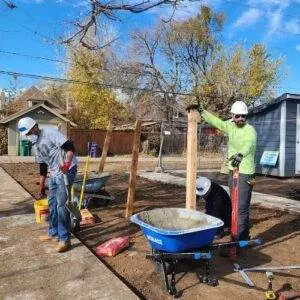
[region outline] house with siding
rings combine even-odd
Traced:
[[[300,95],[296,94],[285,93],[279,97],[265,104],[259,106],[250,111],[248,118],[248,122],[255,127],[257,134],[257,145],[255,161],[256,161],[256,173],[284,177],[300,176]],[[267,163],[264,159],[268,154],[273,162]]]
[[[8,147],[7,151],[8,155],[18,155],[20,152],[20,140],[24,137],[21,137],[17,129],[17,125],[19,120],[24,117],[31,117],[39,124],[39,128],[54,128],[59,130],[66,136],[69,127],[76,127],[76,125],[68,119],[66,117],[66,111],[48,98],[44,93],[35,87],[32,87],[21,95],[12,101],[11,104],[17,112],[6,117],[0,120],[0,125],[7,127],[7,131]]]

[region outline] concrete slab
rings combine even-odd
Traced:
[[[266,194],[255,192],[253,192],[252,197],[251,203],[260,205],[265,207],[283,210],[295,213],[300,213],[300,201],[298,201],[282,197]],[[149,179],[150,180],[162,182],[168,184],[173,184],[179,186],[186,186],[186,179],[181,177],[175,176],[168,173],[144,172],[139,172],[138,175],[143,178]],[[229,191],[228,186],[222,186],[228,193]]]
[[[47,226],[35,223],[34,214],[27,212],[29,205],[32,209],[33,200],[29,194],[5,172],[0,167],[0,180],[2,184],[0,192],[0,259],[1,263],[0,274],[0,299],[10,300],[15,299],[86,299],[140,299],[74,236],[72,240],[72,249],[65,253],[57,253],[55,250],[56,242],[40,242],[38,237],[46,233]],[[20,213],[16,214],[15,210]]]

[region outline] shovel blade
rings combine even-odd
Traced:
[[[80,212],[77,208],[73,203],[68,201],[65,206],[67,210],[68,210],[70,214],[74,216],[77,219],[75,220],[81,221],[81,216]]]

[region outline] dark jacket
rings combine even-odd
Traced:
[[[227,192],[218,184],[214,182],[211,182],[211,186],[207,194],[203,196],[204,201],[205,199],[205,204],[206,214],[216,217],[220,219],[224,222],[224,227],[226,228],[230,228],[231,218],[231,200]]]

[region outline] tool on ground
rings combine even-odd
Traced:
[[[257,271],[274,271],[272,272],[287,270],[296,269],[300,269],[300,265],[291,265],[289,266],[281,266],[261,267],[243,268],[242,270],[246,272]],[[240,266],[237,264],[233,264],[238,266]],[[237,271],[237,268],[235,268],[235,271]]]
[[[110,173],[105,172],[100,174],[91,172],[86,180],[84,191],[83,207],[87,208],[94,202],[98,203],[97,200],[103,205],[107,204],[115,199],[114,197],[109,195],[109,193],[105,191],[105,186],[107,182],[111,177]],[[73,183],[74,193],[80,195],[82,189],[83,181],[83,176],[78,176]],[[78,201],[72,201],[79,203],[79,198]]]
[[[300,265],[283,266],[273,267],[258,267],[246,268],[242,268],[239,266],[240,265],[236,263],[232,266],[234,266],[234,271],[239,273],[243,278],[248,285],[250,287],[254,287],[255,285],[249,277],[246,272],[260,272],[271,271],[275,272],[280,271],[295,269],[300,269]]]
[[[232,185],[231,196],[232,207],[231,224],[231,237],[232,241],[236,241],[237,240],[238,226],[238,211],[239,191],[239,169],[237,168],[236,167],[233,171]],[[235,260],[237,256],[237,250],[235,246],[232,246],[229,250],[229,256],[231,260]]]
[[[68,200],[65,205],[66,209],[68,210],[71,215],[71,221],[74,221],[75,223],[79,223],[81,219],[81,215],[79,210],[77,208],[73,203],[71,193],[71,187],[68,182],[68,179],[66,174],[63,174],[63,177],[66,189]],[[63,159],[61,151],[59,151],[60,157],[60,163],[63,164]]]
[[[85,168],[84,173],[83,181],[81,189],[79,201],[77,209],[78,207],[79,211],[82,207],[82,204],[84,195],[85,187],[87,178],[88,170],[89,160],[90,156],[88,155],[86,158]]]
[[[239,272],[239,273],[248,285],[250,287],[255,287],[255,284],[253,282],[242,268],[241,270],[240,267],[238,264],[234,264],[234,271]]]
[[[266,274],[268,281],[268,288],[266,292],[265,293],[265,299],[267,300],[271,300],[276,299],[276,296],[273,290],[272,282],[274,278],[274,276],[272,272],[268,271],[267,270]]]

